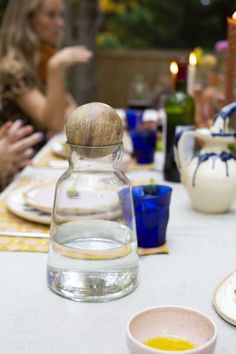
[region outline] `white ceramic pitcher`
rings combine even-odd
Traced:
[[[229,150],[228,144],[236,142],[235,133],[219,132],[221,133],[214,132],[208,129],[198,129],[183,132],[178,143],[177,150],[177,163],[182,181],[190,197],[194,209],[206,213],[222,213],[227,212],[236,196],[236,155]],[[189,136],[200,139],[204,144],[203,148],[190,158],[186,158],[186,143]]]

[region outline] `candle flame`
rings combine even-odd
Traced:
[[[235,11],[232,16],[233,19],[236,20],[236,11]]]
[[[174,75],[176,75],[178,72],[178,66],[176,61],[172,61],[170,65],[170,72]]]
[[[196,66],[197,64],[197,58],[195,53],[193,52],[191,52],[189,56],[189,65],[192,66]]]

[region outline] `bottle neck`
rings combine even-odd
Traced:
[[[177,78],[175,91],[178,91],[187,92],[187,89],[186,80],[178,80]]]
[[[123,152],[123,143],[110,147],[84,147],[73,145],[67,144],[67,156],[71,170],[96,172],[105,171],[111,171],[119,168],[119,165],[122,158]],[[110,153],[106,153],[110,151]]]
[[[187,83],[186,85],[187,77],[187,66],[186,62],[181,60],[178,64],[178,71],[176,81],[176,91],[180,91],[185,92],[187,91]]]

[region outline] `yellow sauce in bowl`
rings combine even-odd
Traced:
[[[190,350],[196,348],[196,345],[192,342],[174,337],[154,337],[156,338],[152,338],[145,341],[144,344],[155,349],[165,350],[172,351],[179,351]]]

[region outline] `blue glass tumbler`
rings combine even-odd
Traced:
[[[138,242],[138,246],[144,248],[149,248],[158,247],[162,245],[166,242],[166,233],[169,217],[169,208],[171,196],[172,188],[168,186],[164,185],[148,185],[146,186],[138,186],[132,187],[132,191],[134,204],[135,215],[137,236]]]
[[[127,129],[130,130],[134,129],[140,125],[142,124],[143,110],[136,109],[132,109],[128,108],[127,110],[126,108],[126,117]]]
[[[157,138],[155,130],[147,129],[144,129],[140,130],[134,130],[130,131],[130,135],[132,140],[134,153],[134,156],[138,164],[144,164],[153,163],[154,159],[154,155],[156,147],[156,144]]]

